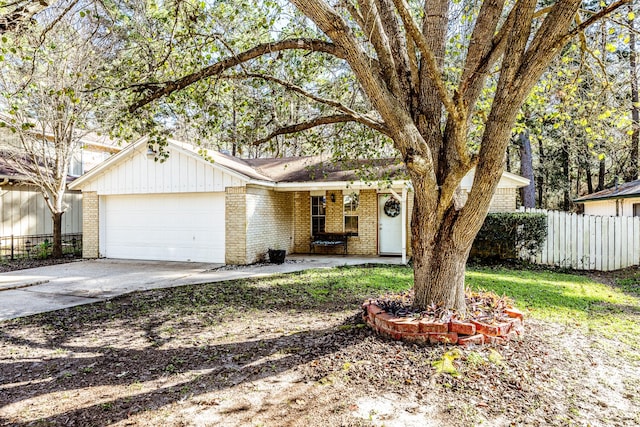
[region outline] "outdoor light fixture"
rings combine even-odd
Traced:
[[[331,202],[334,203],[336,199],[335,195],[336,194],[332,193],[330,195]]]
[[[149,146],[146,154],[148,159],[154,159],[156,157],[156,153],[153,149],[153,148]]]

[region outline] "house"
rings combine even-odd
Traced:
[[[8,129],[2,129],[0,135],[0,237],[39,235],[53,234],[53,225],[50,212],[40,191],[29,183],[17,164],[15,153],[20,148],[20,143]],[[94,167],[120,149],[106,137],[90,134],[82,138],[82,147],[75,153],[71,164],[67,181],[70,182],[78,176]],[[64,198],[64,202],[67,208],[63,217],[62,234],[75,234],[82,233],[82,197],[80,191],[67,191]]]
[[[616,185],[612,188],[607,189],[575,199],[574,202],[584,204],[584,213],[588,215],[613,216],[640,216],[640,180],[635,180],[624,184]]]
[[[247,264],[260,260],[268,249],[284,249],[291,253],[309,253],[312,234],[316,232],[349,232],[348,253],[362,255],[392,254],[410,256],[409,222],[413,199],[409,180],[396,178],[403,170],[402,165],[388,161],[374,164],[370,172],[379,176],[377,180],[363,179],[352,169],[332,165],[317,157],[310,157],[244,160],[219,153],[207,153],[208,161],[188,146],[175,141],[168,141],[169,158],[164,162],[158,162],[146,139],[141,139],[74,181],[69,188],[83,192],[83,256],[90,258],[98,257]],[[516,210],[516,188],[529,184],[527,179],[504,172],[491,206],[496,211]],[[469,191],[473,178],[472,172],[462,181],[462,190]]]

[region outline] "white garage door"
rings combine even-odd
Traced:
[[[147,195],[106,196],[101,199],[101,251],[104,256],[114,258],[225,263],[225,208],[224,193],[179,193],[177,194]]]

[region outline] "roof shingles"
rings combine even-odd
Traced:
[[[635,180],[607,189],[575,199],[574,201],[580,203],[601,200],[625,198],[636,197],[640,197],[640,180]]]

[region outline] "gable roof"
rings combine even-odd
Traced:
[[[229,177],[236,184],[245,183],[253,179],[265,179],[247,166],[219,153],[207,153],[208,156],[213,158],[213,163],[207,160],[188,146],[177,141],[169,140],[167,149],[171,154],[166,163],[152,162],[154,168],[160,165],[168,166],[178,158],[182,158],[189,162],[195,167],[208,171],[203,179],[220,181],[221,177],[216,178],[212,172],[216,170]],[[92,187],[96,181],[100,181],[111,170],[116,170],[121,167],[135,167],[131,162],[138,156],[146,156],[149,138],[143,137],[128,146],[77,179],[70,185],[70,189],[83,189]],[[172,191],[176,190],[172,184]],[[219,187],[221,181],[215,186]],[[209,187],[213,184],[209,182]]]
[[[46,176],[49,172],[42,163],[36,165],[33,160],[26,156],[18,156],[16,150],[0,149],[0,183],[5,184],[9,183],[14,184],[31,184],[32,182],[28,175],[27,176],[23,170],[32,171],[34,175],[41,173]],[[68,174],[65,181],[69,183],[75,180],[76,178]]]
[[[351,182],[365,179],[372,180],[397,179],[408,179],[404,166],[398,159],[353,160],[333,161],[328,157],[319,155],[317,156],[275,158],[247,159],[243,161],[260,173],[267,176],[274,182]]]
[[[594,193],[574,199],[574,202],[580,203],[603,200],[636,197],[640,197],[640,179],[622,184]]]
[[[204,150],[200,153],[191,145],[170,139],[166,150],[186,156],[209,168],[215,168],[243,182],[282,188],[291,191],[295,188],[335,186],[353,185],[360,186],[371,186],[374,181],[392,181],[394,186],[407,184],[408,178],[404,164],[399,159],[355,160],[333,161],[327,156],[288,157],[282,158],[242,159],[215,151]],[[143,137],[76,180],[69,188],[83,188],[111,169],[135,155],[141,155],[143,149],[146,153],[148,138]],[[517,187],[528,185],[530,180],[504,171],[500,186]],[[471,188],[474,170],[472,170],[461,184],[465,188]]]

